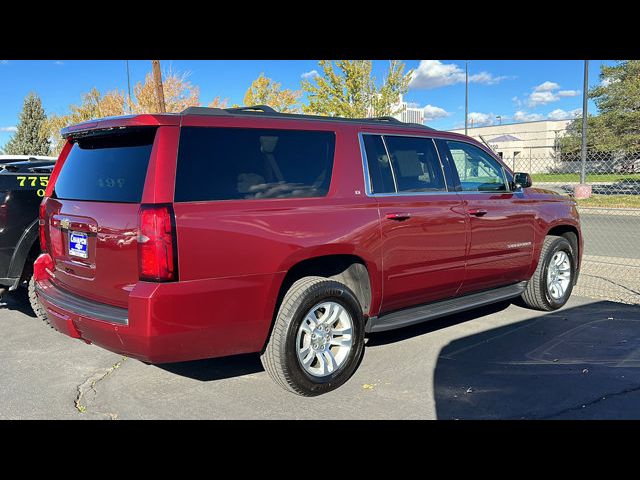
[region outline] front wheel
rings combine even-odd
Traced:
[[[304,277],[293,284],[282,300],[269,341],[261,358],[264,367],[273,380],[288,391],[305,396],[316,396],[337,388],[347,381],[357,368],[364,350],[364,332],[362,311],[359,302],[351,290],[344,284],[321,277]]]
[[[555,236],[546,236],[541,251],[539,263],[522,296],[524,303],[531,308],[546,311],[556,310],[564,305],[568,300],[571,294],[575,277],[576,259],[572,246],[566,238]]]

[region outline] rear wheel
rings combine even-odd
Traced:
[[[575,275],[575,254],[569,241],[565,237],[547,236],[543,244],[538,265],[522,296],[524,303],[531,308],[547,311],[558,309],[568,301],[572,291]]]
[[[293,284],[283,298],[268,344],[261,358],[264,367],[273,380],[288,391],[305,396],[313,396],[325,393],[339,387],[349,379],[356,369],[362,356],[364,347],[364,332],[362,311],[358,301],[352,291],[342,283],[321,277],[304,277]]]
[[[31,275],[28,285],[28,295],[31,306],[38,319],[39,319],[51,326],[45,308],[41,304],[38,299],[36,295],[34,275]]]

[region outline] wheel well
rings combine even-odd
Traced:
[[[368,314],[371,303],[371,286],[369,274],[364,262],[359,256],[346,255],[333,255],[317,257],[301,261],[290,268],[280,288],[276,305],[276,312],[284,296],[294,282],[301,278],[308,276],[317,276],[324,277],[341,282],[351,289],[360,303],[364,314]]]
[[[31,247],[27,255],[23,269],[21,277],[21,281],[28,280],[33,272],[33,263],[37,258],[41,251],[40,247],[40,243],[38,238],[36,238]]]
[[[547,235],[561,236],[567,239],[576,253],[576,259],[579,258],[579,253],[578,230],[574,226],[568,225],[560,225],[550,229]],[[577,282],[578,276],[577,271],[576,274],[574,284]]]

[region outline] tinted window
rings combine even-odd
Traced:
[[[149,160],[156,129],[147,128],[125,133],[93,136],[77,140],[74,144],[64,163],[56,182],[53,194],[54,198],[111,202],[136,203],[141,201]]]
[[[326,196],[330,184],[335,142],[334,132],[285,130],[183,127],[181,133],[177,167],[175,201],[189,201],[305,197]]]
[[[381,137],[377,135],[363,135],[363,140],[365,147],[370,180],[370,185],[372,193],[386,193],[395,192],[395,188],[389,160]]]
[[[463,142],[445,141],[450,153],[450,157],[454,164],[459,177],[462,191],[507,191],[503,170],[500,164],[486,152],[475,146]]]
[[[447,191],[443,173],[435,146],[431,139],[412,137],[384,136],[390,156],[397,185],[398,192],[418,192]]]

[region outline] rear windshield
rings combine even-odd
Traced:
[[[324,131],[222,128],[182,127],[177,165],[175,202],[213,200],[318,197],[326,195],[330,185],[336,133]]]
[[[151,151],[156,129],[151,127],[122,133],[91,136],[76,140],[61,170],[54,187],[53,197],[61,199],[129,203],[137,203],[141,201]]]

